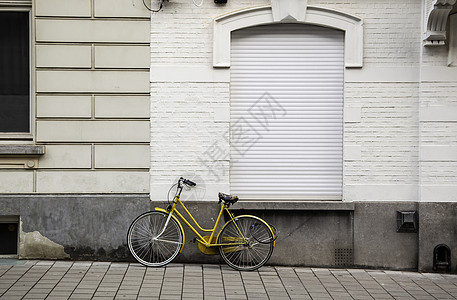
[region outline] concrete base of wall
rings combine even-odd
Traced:
[[[18,257],[26,259],[67,259],[124,260],[129,257],[129,252],[126,246],[126,235],[129,224],[137,215],[149,209],[149,195],[144,195],[24,195],[0,196],[0,222],[2,216],[19,216],[21,225]]]
[[[397,232],[397,211],[417,211],[417,202],[358,202],[355,204],[354,219],[354,254],[355,256],[354,265],[358,267],[367,267],[384,268],[402,270],[416,270],[418,263],[418,232]]]
[[[444,244],[450,248],[451,255],[450,260],[451,264],[450,268],[452,272],[457,273],[457,203],[425,202],[419,204],[419,218],[420,222],[419,237],[419,261],[418,270],[422,272],[444,272],[447,270],[443,267],[433,270],[433,264],[434,248],[438,245]]]
[[[231,209],[236,214],[254,214],[275,225],[280,234],[269,264],[281,265],[379,268],[401,270],[433,271],[433,248],[439,244],[445,244],[451,249],[451,272],[457,272],[457,203],[379,202],[330,202],[282,203],[274,202],[256,203],[239,201]],[[155,207],[167,207],[167,202],[150,202],[147,195],[11,195],[0,197],[0,222],[3,216],[19,216],[21,221],[19,257],[30,259],[35,258],[90,260],[133,260],[126,245],[126,233],[131,222],[140,214]],[[222,263],[219,255],[205,256],[198,249],[194,233],[185,228],[186,244],[183,251],[177,258],[176,262]],[[189,202],[185,204],[204,228],[212,228],[219,209],[217,202]],[[397,233],[397,211],[417,211],[419,232]],[[438,272],[447,271],[439,267]]]

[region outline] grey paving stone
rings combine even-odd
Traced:
[[[296,295],[291,295],[290,298],[294,300],[312,300],[312,298],[308,295],[302,295],[294,296]]]
[[[117,286],[100,286],[95,290],[98,292],[111,292],[115,291],[114,292],[118,290],[119,288],[119,286],[115,285]]]
[[[42,295],[46,294],[46,295],[50,293],[53,290],[51,289],[39,289],[33,288],[27,293],[32,294],[38,294]]]
[[[72,294],[72,291],[54,291],[56,290],[52,291],[49,295],[50,296],[59,296],[63,298],[68,297]]]
[[[1,299],[18,298],[20,299],[24,297],[27,293],[27,291],[22,292],[18,291],[16,292],[8,292],[3,295],[0,298]]]
[[[156,290],[152,291],[140,291],[138,295],[140,297],[154,296],[159,297],[160,293],[160,290]]]
[[[133,300],[137,299],[137,296],[135,295],[118,295],[113,299],[128,299]]]
[[[179,299],[181,298],[177,298],[176,295],[161,295],[159,299],[164,300],[174,300]]]
[[[23,299],[23,296],[2,296],[2,298],[0,299],[5,300],[18,300]]]
[[[95,293],[96,289],[77,289],[73,291],[72,295],[79,294],[91,295]]]
[[[53,261],[49,261],[43,260],[45,261],[37,261],[35,264],[35,266],[50,266],[54,265],[55,262]]]
[[[47,294],[40,294],[28,293],[22,298],[25,299],[44,299],[49,295]]]
[[[225,297],[225,293],[223,291],[217,292],[219,291],[204,291],[204,294],[205,298],[220,297]]]
[[[455,299],[457,295],[457,275],[437,274],[424,274],[411,272],[347,269],[265,267],[253,272],[239,272],[222,265],[190,265],[176,264],[161,268],[146,268],[138,264],[118,263],[66,262],[47,262],[33,261],[24,266],[16,266],[8,268],[0,268],[0,291],[1,299],[19,299],[23,296],[32,299],[43,299],[47,296],[51,299],[67,298],[71,295],[70,299],[114,299],[144,299],[171,299],[262,299],[332,299],[417,299]]]

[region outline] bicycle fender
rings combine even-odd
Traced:
[[[275,238],[275,232],[268,223],[264,220],[256,216],[252,215],[238,215],[240,216],[235,216],[234,219],[238,218],[239,217],[249,217],[254,218],[263,223],[269,228],[272,234],[273,238]],[[233,222],[233,220],[231,219],[225,223],[219,232],[217,236],[217,241],[219,238],[219,236],[225,227],[231,222]],[[275,247],[275,241],[273,241],[273,247]]]
[[[177,222],[181,230],[183,237],[183,242],[181,247],[180,252],[182,252],[185,242],[185,235],[184,230],[179,220],[176,216],[172,215],[171,217]],[[164,213],[169,214],[169,211],[166,210],[162,208],[156,207],[155,206],[155,211],[159,211]]]

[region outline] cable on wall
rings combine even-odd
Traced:
[[[196,0],[193,0],[194,5],[198,7],[201,7],[203,3],[204,0],[200,0],[202,1],[198,4],[197,5]]]
[[[161,0],[160,4],[159,9],[155,10],[148,6],[147,5],[145,1],[146,0],[143,0],[143,3],[144,5],[149,11],[157,13],[158,12],[163,8],[163,2],[166,0]]]

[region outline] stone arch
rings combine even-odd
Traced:
[[[279,21],[271,6],[264,6],[239,11],[218,17],[214,21],[213,52],[213,67],[220,68],[230,68],[230,48],[231,32],[243,28],[261,25],[280,23],[299,23],[323,26],[338,29],[345,32],[345,64],[346,68],[353,68],[362,67],[363,63],[363,23],[361,18],[336,10],[314,6],[306,6],[306,13],[301,14],[299,18],[289,15]]]

